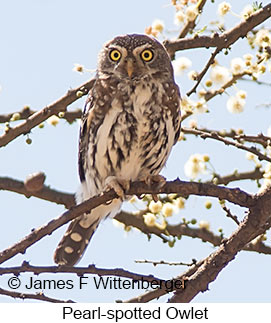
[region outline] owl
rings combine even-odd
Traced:
[[[155,39],[146,35],[131,34],[116,37],[104,45],[99,55],[97,72],[95,82],[88,95],[82,116],[79,145],[79,173],[81,184],[77,197],[77,204],[109,189],[113,188],[119,197],[109,204],[101,205],[96,208],[72,221],[54,253],[54,259],[57,264],[71,266],[77,263],[87,247],[101,220],[109,216],[115,216],[120,208],[130,183],[134,181],[144,181],[148,183],[163,182],[164,178],[158,174],[165,164],[172,148],[179,136],[180,130],[180,96],[179,89],[174,80],[173,69],[168,53],[162,44]]]

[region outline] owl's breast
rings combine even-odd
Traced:
[[[95,143],[95,147],[90,147],[89,162],[97,171],[97,175],[101,180],[101,182],[109,176],[116,176],[121,179],[128,179],[132,181],[136,180],[142,176],[159,173],[167,159],[174,142],[175,133],[171,111],[163,103],[164,93],[165,95],[164,87],[158,83],[149,83],[143,82],[135,86],[128,86],[124,84],[119,88],[111,102],[111,106],[106,113],[96,132]]]

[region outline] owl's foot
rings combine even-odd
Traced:
[[[150,187],[154,184],[157,184],[159,190],[160,189],[166,184],[166,178],[161,175],[157,174],[159,175],[148,175],[142,178],[139,179],[143,181]],[[153,199],[156,203],[159,200],[157,194],[152,194]]]
[[[125,191],[128,191],[130,187],[130,180],[118,179],[114,176],[110,176],[106,178],[105,183],[105,191],[107,191],[111,189],[113,189],[119,197],[123,200],[124,200],[125,196]]]

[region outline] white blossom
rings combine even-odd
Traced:
[[[152,29],[155,31],[162,33],[164,29],[164,22],[161,20],[157,19],[153,21],[152,25]]]
[[[47,119],[47,123],[51,125],[56,126],[59,122],[59,117],[55,116],[57,115],[53,115],[51,116]]]
[[[210,75],[211,80],[215,83],[220,84],[225,84],[230,78],[230,74],[228,69],[222,66],[216,65],[216,66],[212,68]]]
[[[243,112],[245,103],[245,100],[240,98],[236,96],[232,96],[228,99],[227,104],[227,108],[229,112],[234,113],[239,113]]]
[[[156,202],[152,200],[149,205],[149,210],[153,213],[159,213],[162,209],[163,206],[161,201],[158,201]]]
[[[184,209],[185,205],[185,199],[181,197],[180,197],[176,199],[175,199],[173,203],[174,203],[174,204],[177,208],[178,209]]]
[[[268,30],[266,29],[262,29],[258,31],[256,35],[255,42],[258,46],[263,47],[270,46],[271,44],[271,36]]]
[[[207,230],[210,230],[210,223],[207,221],[201,220],[199,223],[199,228]]]
[[[181,111],[186,112],[186,111],[190,112],[191,111],[194,104],[194,103],[191,99],[186,96],[183,96],[181,100]]]
[[[71,70],[81,73],[85,72],[84,71],[84,66],[80,64],[75,63],[73,69]]]
[[[194,71],[196,70],[191,70],[188,74],[188,78],[193,81],[195,81],[198,75],[198,72]]]
[[[172,216],[173,212],[173,207],[171,203],[168,202],[164,204],[162,208],[162,212],[165,217],[169,217]]]
[[[204,161],[203,155],[199,154],[194,154],[190,156],[188,160],[185,164],[184,167],[184,171],[187,177],[194,179],[200,174],[201,174],[205,173],[206,169],[206,165]]]
[[[154,226],[155,224],[156,219],[155,215],[151,213],[148,213],[143,215],[144,221],[144,223],[148,226]]]
[[[252,153],[251,152],[247,152],[246,155],[246,159],[250,161],[255,160],[256,156]]]
[[[242,90],[239,90],[236,94],[237,97],[241,99],[246,99],[247,94],[246,91]]]
[[[244,72],[245,67],[245,63],[243,59],[238,57],[233,59],[232,59],[230,64],[231,70],[231,71],[233,75],[240,74],[243,72]]]
[[[205,100],[204,99],[200,99],[200,100],[196,102],[195,106],[196,112],[200,113],[204,113],[207,112],[208,108],[207,110],[207,105]]]
[[[192,63],[187,57],[180,57],[176,59],[175,59],[172,64],[173,64],[173,67],[176,74],[179,75],[183,73],[183,72],[191,67]]]
[[[189,124],[188,124],[190,128],[197,128],[198,125],[197,120],[193,119],[190,119],[189,122]]]
[[[243,9],[241,13],[242,20],[246,20],[252,15],[254,11],[252,5],[248,4],[249,5],[246,5]]]
[[[251,61],[253,59],[253,55],[249,53],[245,54],[244,53],[243,57],[245,60],[246,61]]]
[[[258,193],[260,193],[264,191],[269,187],[271,186],[271,164],[269,163],[268,163],[265,168],[263,176],[264,180],[262,185],[259,190]]]
[[[182,24],[186,19],[186,16],[182,10],[181,10],[177,12],[176,12],[174,20],[174,22],[177,26],[178,25]]]
[[[231,4],[227,2],[223,1],[225,2],[220,3],[218,6],[218,14],[221,16],[223,16],[227,14],[231,9]]]
[[[198,7],[196,5],[192,5],[188,7],[187,6],[186,13],[186,17],[188,21],[194,21],[198,15],[199,11],[198,13]]]

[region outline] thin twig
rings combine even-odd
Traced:
[[[266,156],[260,152],[258,150],[256,147],[247,147],[237,142],[234,142],[226,139],[222,137],[222,136],[215,132],[210,133],[195,129],[188,128],[184,128],[184,131],[188,131],[192,134],[199,136],[203,139],[207,139],[206,138],[217,140],[222,142],[226,145],[231,146],[237,147],[236,148],[244,150],[250,152],[258,157],[259,160],[265,160],[269,162],[271,162],[271,158],[267,156]]]
[[[178,37],[180,39],[185,38],[189,31],[190,31],[194,29],[196,25],[196,21],[198,17],[197,15],[194,20],[190,21],[187,21],[187,22],[183,27]],[[197,6],[198,11],[201,15],[204,6],[206,2],[206,0],[200,0],[202,1],[198,1]]]
[[[197,81],[196,83],[191,90],[187,92],[187,94],[188,98],[191,94],[196,92],[196,90],[202,79],[207,72],[209,68],[214,62],[215,56],[219,53],[221,49],[217,47],[213,53],[212,53],[210,58],[209,59],[207,63],[203,69],[199,74],[196,79]]]
[[[224,84],[219,89],[206,92],[204,96],[205,101],[207,102],[209,101],[216,96],[221,94],[224,93],[226,89],[232,86],[237,80],[242,79],[243,76],[246,75],[252,75],[252,72],[248,70],[238,74],[234,74],[231,79]]]
[[[22,293],[20,292],[10,291],[0,288],[0,295],[3,295],[8,296],[14,298],[18,298],[23,300],[27,299],[31,299],[48,302],[55,303],[75,303],[74,301],[70,300],[62,300],[49,297],[45,296],[43,292],[38,293],[34,294]]]
[[[33,273],[37,275],[45,273],[64,273],[75,274],[79,276],[84,276],[82,275],[89,274],[103,276],[113,276],[125,278],[135,280],[143,280],[151,282],[152,280],[163,281],[164,280],[152,275],[144,275],[131,272],[121,268],[107,269],[102,268],[98,268],[94,265],[90,265],[87,267],[60,266],[34,266],[29,264],[28,262],[24,261],[21,266],[13,267],[0,267],[0,275],[9,274],[17,275],[28,272]]]
[[[162,260],[158,261],[146,260],[135,260],[135,263],[144,264],[152,264],[154,266],[161,265],[178,266],[192,266],[196,264],[196,261],[191,262],[193,263],[176,262],[170,262]]]
[[[232,182],[236,181],[245,180],[257,180],[255,181],[262,179],[263,177],[264,172],[259,169],[259,167],[255,167],[255,169],[251,171],[243,172],[239,173],[238,171],[235,171],[231,174],[223,176],[216,174],[213,175],[213,179],[210,181],[205,182],[207,183],[213,183],[219,185],[227,185]]]
[[[203,132],[212,133],[216,133],[222,137],[226,137],[231,138],[241,143],[245,142],[249,142],[256,143],[262,145],[265,149],[271,142],[271,137],[266,136],[261,133],[257,135],[253,135],[239,134],[235,131],[237,130],[232,129],[229,131],[220,131],[212,129],[202,128],[191,128],[192,129],[198,130]],[[190,128],[182,128],[182,132],[185,134],[193,134],[190,132]]]
[[[232,214],[230,209],[226,207],[227,206],[223,203],[224,204],[221,204],[222,209],[225,211],[227,217],[231,218],[238,226],[240,223],[237,217],[237,216]]]

